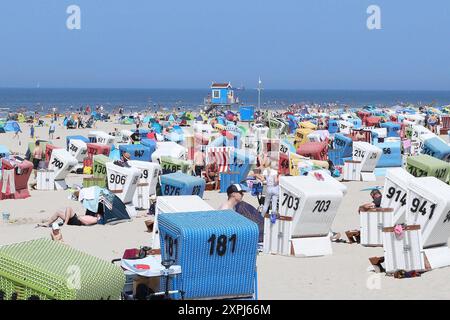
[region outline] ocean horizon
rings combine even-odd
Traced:
[[[173,108],[183,107],[187,109],[196,109],[202,106],[205,98],[210,93],[210,89],[174,89],[166,88],[162,89],[100,88],[0,88],[0,108],[9,108],[13,111],[19,108],[25,108],[31,111],[46,111],[50,108],[56,107],[60,110],[68,110],[75,109],[80,107],[102,105],[108,110],[119,107],[127,109],[144,109]],[[390,106],[408,103],[419,105],[433,103],[437,106],[450,104],[450,91],[434,90],[347,90],[331,89],[327,90],[283,89],[266,89],[261,92],[261,108],[283,108],[295,103],[307,103],[348,105],[352,107],[362,107],[366,105],[383,106]],[[258,93],[256,89],[235,90],[235,94],[239,99],[240,105],[258,105]]]

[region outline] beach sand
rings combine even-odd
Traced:
[[[259,299],[450,299],[450,267],[425,273],[420,278],[398,279],[368,271],[369,264],[368,257],[384,255],[382,248],[366,248],[356,244],[333,243],[333,255],[324,257],[306,258],[285,257],[260,253],[257,258],[258,272],[258,291]],[[7,224],[0,223],[0,245],[9,244],[33,239],[50,237],[50,228],[35,228],[35,224],[47,218],[58,209],[67,206],[72,206],[76,212],[84,212],[80,204],[68,199],[68,191],[31,191],[31,197],[23,200],[8,200],[0,201],[0,212],[9,212],[11,221]],[[151,234],[147,232],[144,221],[148,219],[143,211],[138,211],[139,216],[130,221],[112,226],[99,225],[88,227],[62,226],[62,232],[65,242],[75,248],[108,261],[120,257],[125,249],[143,246],[151,246]],[[369,193],[360,191],[362,188],[384,184],[384,178],[378,177],[376,182],[347,182],[348,192],[344,198],[333,225],[333,231],[340,232],[345,239],[345,231],[359,227],[358,208],[361,204],[370,201]],[[21,123],[20,146],[17,139],[12,139],[13,133],[0,134],[0,144],[6,145],[11,151],[25,153],[29,140],[29,126]],[[56,146],[65,147],[65,136],[70,135],[86,135],[94,129],[79,129],[71,130],[58,126],[55,137],[61,137],[52,141]],[[215,192],[205,192],[204,200],[217,209],[226,198],[226,195]],[[98,122],[96,129],[111,132],[116,127],[130,130],[131,126],[112,123]],[[36,128],[36,137],[48,140],[48,127]],[[81,184],[82,175],[70,174],[67,180],[69,185],[76,183]],[[246,195],[244,200],[256,206],[256,198]]]

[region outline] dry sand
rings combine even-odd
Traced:
[[[324,257],[308,258],[299,258],[260,254],[257,259],[258,271],[258,291],[260,299],[450,299],[450,268],[436,270],[426,273],[419,278],[405,279],[400,280],[368,271],[368,257],[384,254],[382,248],[366,248],[355,244],[333,243],[333,255]],[[71,205],[77,212],[83,212],[81,205],[68,199],[66,191],[31,191],[31,197],[23,200],[8,200],[0,201],[0,212],[6,211],[10,213],[11,222],[5,225],[0,222],[0,245],[13,243],[50,236],[50,230],[46,228],[35,228],[36,223],[50,216],[56,209]],[[151,246],[151,236],[146,230],[144,222],[147,219],[144,212],[139,212],[140,216],[131,221],[112,226],[103,226],[99,225],[88,227],[63,226],[62,231],[65,242],[75,248],[108,261],[120,257],[125,249],[147,245]],[[368,193],[359,191],[364,187],[384,184],[384,178],[378,178],[376,182],[367,183],[357,182],[345,183],[348,188],[348,192],[343,201],[333,225],[333,230],[340,232],[345,239],[345,230],[358,228],[359,222],[357,211],[358,206],[371,200]],[[6,145],[10,150],[25,153],[29,139],[29,128],[27,124],[21,124],[23,132],[20,136],[21,145],[13,137],[13,133],[0,134],[0,144]],[[92,129],[67,130],[59,125],[54,137],[61,137],[52,141],[56,146],[65,147],[65,136],[78,134],[85,135]],[[218,207],[226,199],[225,195],[214,192],[206,192],[204,198],[212,207]],[[99,122],[96,129],[111,132],[116,127],[129,129],[131,126]],[[48,127],[36,128],[36,136],[48,140]],[[83,176],[71,174],[67,180],[68,184],[81,183]],[[244,199],[256,206],[256,198],[246,195]]]

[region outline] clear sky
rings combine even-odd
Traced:
[[[207,88],[211,81],[232,81],[235,86],[255,87],[260,74],[266,88],[289,89],[375,89],[450,90],[450,0],[278,0],[230,0],[226,1],[194,0],[2,0],[0,4],[0,87],[35,87],[39,81],[41,87],[122,88]],[[371,3],[381,7],[381,30],[367,30],[366,21],[369,15],[365,12]],[[77,4],[81,9],[81,30],[67,30],[67,6]]]

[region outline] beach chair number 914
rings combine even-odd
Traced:
[[[393,201],[398,202],[400,200],[401,205],[402,206],[404,206],[406,203],[407,194],[405,192],[401,198],[399,197],[402,195],[402,190],[396,190],[396,188],[392,187],[390,187],[387,192],[386,196],[388,199],[392,199],[396,194],[395,200]]]

